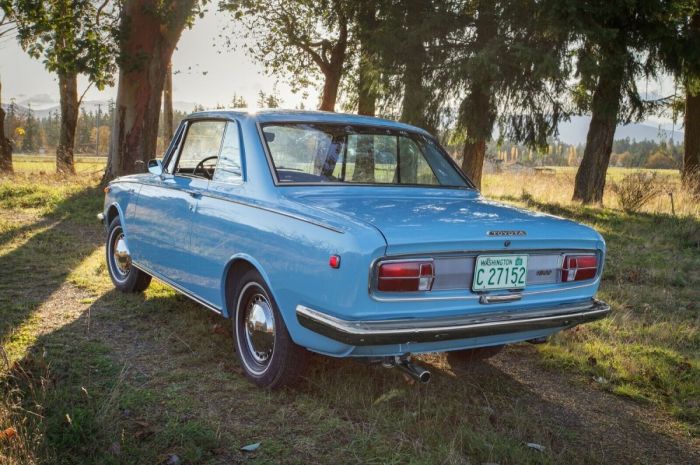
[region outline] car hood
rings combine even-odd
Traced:
[[[601,236],[593,229],[562,218],[505,205],[489,200],[472,190],[398,187],[315,187],[291,188],[287,194],[288,198],[311,208],[335,215],[339,214],[370,224],[378,229],[386,239],[389,253],[415,253],[439,251],[518,249],[591,249],[604,247]]]

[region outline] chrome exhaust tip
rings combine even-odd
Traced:
[[[404,359],[396,362],[394,365],[395,366],[412,377],[414,379],[420,383],[425,384],[429,383],[432,377],[431,372],[413,363],[409,359]]]

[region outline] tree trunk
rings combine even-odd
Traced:
[[[155,156],[157,143],[159,114],[166,72],[176,45],[188,18],[192,12],[197,0],[127,0],[122,8],[121,19],[122,40],[120,47],[121,62],[109,158],[103,181],[108,181],[118,176],[145,171],[147,161]],[[159,17],[155,11],[167,11],[167,17]]]
[[[173,118],[172,80],[172,63],[168,63],[165,79],[163,96],[164,100],[163,104],[164,118],[164,147],[166,147],[174,135]]]
[[[471,77],[468,94],[463,101],[460,108],[460,119],[467,136],[462,155],[462,169],[474,184],[477,189],[481,189],[482,174],[487,142],[491,139],[497,113],[492,92],[492,77],[488,74],[476,70]],[[497,34],[496,12],[493,3],[489,1],[479,2],[477,12],[475,50],[477,54],[491,45]]]
[[[700,81],[696,62],[696,66],[690,66],[685,77],[686,83],[686,103],[684,119],[684,154],[682,170],[682,180],[686,187],[692,190],[694,194],[700,196],[700,91],[698,88]],[[700,36],[700,12],[696,11],[691,20],[690,26],[692,36],[696,37]]]
[[[372,75],[373,73],[369,59],[371,58],[365,56],[361,50],[361,54],[359,66],[358,99],[358,114],[370,116],[375,116],[377,95],[373,88],[375,83]]]
[[[496,110],[491,92],[491,83],[487,78],[472,82],[469,93],[463,102],[460,111],[463,115],[463,125],[467,135],[462,154],[462,170],[473,183],[477,189],[481,189],[482,174],[487,143],[491,138],[496,115]]]
[[[423,76],[424,66],[426,59],[426,53],[422,42],[418,36],[409,46],[410,50],[407,55],[408,59],[406,63],[402,80],[404,91],[400,120],[403,122],[410,124],[429,130],[426,116],[427,98],[426,91],[423,85]]]
[[[1,90],[1,82],[0,84],[0,174],[8,174],[13,172],[12,155],[12,146],[9,140],[5,135],[5,112],[2,107]]]
[[[576,175],[573,199],[588,204],[602,202],[608,165],[611,155],[621,98],[621,91],[624,74],[624,62],[618,55],[610,55],[606,64],[601,70],[597,85],[593,93],[591,121],[589,126],[583,158]]]
[[[77,74],[73,73],[59,73],[59,85],[61,118],[61,122],[59,140],[56,150],[56,169],[59,174],[75,174],[74,159],[74,153],[75,139],[78,117],[79,106],[77,84]]]
[[[368,1],[358,13],[358,25],[359,51],[358,88],[358,114],[363,115],[374,116],[376,111],[376,102],[377,98],[376,83],[376,54],[372,46],[372,33],[376,27],[376,3],[373,1]]]
[[[320,66],[325,78],[321,104],[319,109],[323,111],[335,111],[335,106],[337,98],[338,90],[343,71],[346,56],[348,40],[348,18],[342,10],[340,3],[334,3],[338,19],[339,34],[337,41],[331,50],[329,59],[324,62],[324,58],[317,54],[315,59]]]
[[[481,189],[482,176],[486,147],[486,140],[482,138],[474,141],[466,141],[463,150],[462,170],[473,183],[477,189]]]
[[[428,93],[424,85],[425,69],[428,60],[423,38],[424,27],[423,22],[428,11],[429,7],[424,0],[414,0],[407,3],[406,9],[405,38],[404,50],[402,53],[406,59],[404,63],[404,70],[402,81],[404,92],[400,117],[401,121],[423,128],[429,131],[433,129],[427,119]]]
[[[324,74],[324,83],[322,95],[322,99],[319,110],[324,111],[334,112],[335,108],[340,80],[342,75],[342,63],[340,69],[328,69]]]
[[[682,176],[684,183],[697,189],[700,189],[700,92],[693,94],[691,90],[687,88],[686,93],[686,104],[684,122],[684,156],[683,161]]]

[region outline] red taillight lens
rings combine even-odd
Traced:
[[[568,255],[564,257],[562,268],[561,282],[568,282],[592,279],[596,276],[597,270],[597,255]]]
[[[431,289],[434,279],[434,270],[432,261],[404,261],[398,262],[383,263],[379,266],[378,273],[378,290],[386,292],[405,292],[428,291]]]

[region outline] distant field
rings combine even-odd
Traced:
[[[482,191],[486,196],[509,200],[518,200],[532,198],[538,201],[550,204],[556,204],[569,207],[577,204],[571,200],[576,172],[576,167],[543,167],[535,171],[530,169],[518,170],[505,170],[498,172],[485,174],[482,182]],[[639,211],[650,213],[672,213],[671,198],[673,197],[673,209],[678,216],[688,214],[700,217],[700,206],[697,201],[689,196],[681,189],[679,172],[675,170],[654,170],[611,167],[607,173],[606,188],[603,201],[603,206],[616,209],[620,207],[610,186],[619,181],[626,175],[637,171],[654,172],[659,176],[658,181],[664,185],[663,193],[652,200]]]
[[[47,174],[54,173],[56,168],[55,159],[55,155],[31,155],[15,154],[13,157],[13,164],[16,171],[22,173],[38,173],[42,172]],[[74,160],[77,173],[94,172],[103,170],[106,164],[107,158],[105,157],[83,156],[77,155]]]

